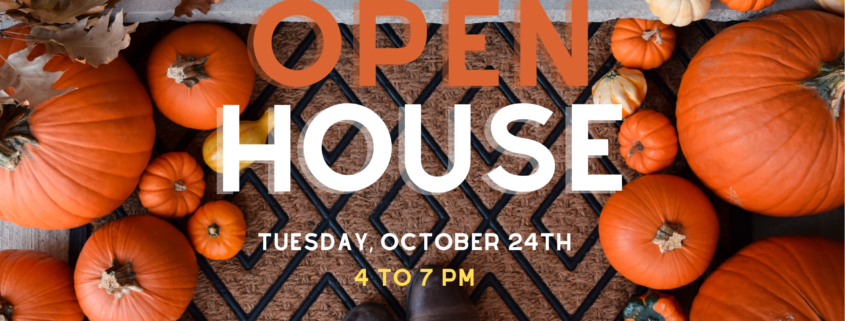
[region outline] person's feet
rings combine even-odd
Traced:
[[[341,321],[389,321],[393,320],[387,310],[380,305],[373,303],[362,303],[353,308]]]
[[[407,320],[412,321],[474,321],[479,319],[478,314],[466,291],[456,282],[451,282],[443,287],[443,268],[438,266],[423,266],[414,274],[411,284],[407,289],[406,300]],[[419,271],[423,269],[432,269],[433,271],[426,280],[425,286],[421,285],[426,273]]]

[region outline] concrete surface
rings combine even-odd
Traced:
[[[195,11],[192,18],[180,17],[174,20],[195,21],[203,20],[214,21],[223,21],[237,23],[253,23],[262,11],[281,1],[279,0],[223,0],[221,4],[214,6],[207,16]],[[623,17],[630,17],[656,19],[649,9],[648,4],[643,0],[591,0],[589,4],[589,21],[605,21]],[[774,12],[793,9],[821,8],[812,0],[778,0],[771,6],[759,11],[742,13],[728,8],[720,0],[713,0],[705,19],[724,21],[751,19]],[[165,20],[172,17],[174,9],[181,0],[123,0],[118,6],[128,13],[126,22]],[[353,0],[314,0],[333,14],[340,23],[353,24]],[[417,5],[424,13],[429,23],[441,23],[443,0],[409,0]],[[466,22],[499,21],[513,21],[514,0],[499,0],[499,15],[494,17],[468,17]],[[565,4],[570,1],[554,0],[540,0],[552,21],[568,21],[565,11]]]

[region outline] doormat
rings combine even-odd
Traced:
[[[319,111],[340,103],[358,103],[375,111],[392,130],[400,118],[399,105],[422,102],[423,147],[422,160],[428,174],[439,175],[446,173],[444,150],[448,145],[450,108],[459,103],[471,104],[474,141],[471,172],[459,189],[435,196],[421,195],[405,185],[399,173],[396,137],[390,167],[374,185],[353,194],[335,195],[314,187],[302,177],[298,162],[292,162],[291,193],[266,195],[267,165],[254,164],[242,173],[242,191],[234,195],[216,195],[216,175],[206,173],[208,187],[202,203],[228,198],[243,211],[247,225],[247,239],[241,254],[227,261],[210,261],[200,258],[199,282],[192,303],[182,320],[340,320],[353,305],[371,301],[386,305],[398,319],[404,319],[405,288],[392,283],[363,285],[353,280],[361,269],[413,269],[432,264],[474,270],[475,285],[465,284],[483,320],[621,320],[620,311],[630,295],[643,290],[617,273],[604,256],[597,232],[598,214],[609,194],[567,193],[563,190],[565,134],[564,107],[593,102],[588,87],[568,87],[559,83],[540,53],[538,87],[514,87],[513,23],[486,23],[467,26],[467,32],[486,35],[486,51],[466,53],[466,69],[498,69],[501,86],[476,88],[442,86],[442,26],[430,25],[424,54],[407,65],[380,67],[378,86],[363,88],[353,87],[354,57],[350,28],[341,24],[344,40],[342,54],[333,72],[321,82],[307,88],[276,88],[257,76],[251,104],[241,118],[255,120],[267,108],[279,104],[292,105],[291,146],[297,146],[301,129]],[[538,250],[515,251],[442,251],[433,246],[426,251],[389,251],[377,246],[370,251],[278,251],[271,247],[263,252],[258,234],[272,231],[282,233],[366,233],[371,237],[389,233],[457,233],[490,232],[502,235],[547,232],[572,234],[570,251],[544,251],[545,243],[540,239]],[[545,143],[556,157],[556,172],[551,184],[533,193],[505,195],[481,180],[483,175],[499,165],[513,174],[525,169],[527,160],[493,151],[483,132],[486,120],[499,108],[518,102],[537,104],[555,112],[544,126],[512,124],[519,136]],[[674,56],[657,70],[645,71],[649,91],[641,108],[659,111],[674,121],[675,96],[688,61],[706,40],[729,24],[703,21],[678,29],[678,47]],[[336,124],[325,134],[324,145],[331,168],[344,175],[360,171],[367,156],[365,137],[345,124]],[[298,70],[307,67],[317,56],[314,34],[305,23],[284,23],[278,28],[273,44],[278,60]],[[202,163],[201,147],[210,131],[188,130],[170,121],[156,110],[157,153],[184,149]],[[640,175],[626,166],[617,142],[618,124],[591,124],[591,136],[609,141],[610,156],[589,160],[592,174],[621,173],[627,183]],[[615,21],[590,24],[589,77],[593,81],[617,65],[611,54],[610,39]],[[143,79],[147,54],[141,50],[181,24],[170,22],[141,25],[125,54]],[[91,223],[91,231],[124,215],[147,215],[135,192],[118,211]],[[379,25],[377,44],[380,48],[402,46],[403,25]],[[714,196],[708,195],[719,213],[722,230],[721,248],[728,242],[727,204]],[[665,173],[683,176],[698,184],[681,154]],[[557,22],[555,27],[569,45],[570,25]],[[249,25],[228,25],[246,41]],[[673,293],[688,307],[683,292],[696,283]],[[292,159],[297,159],[296,147],[291,148]]]

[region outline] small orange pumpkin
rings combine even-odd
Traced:
[[[182,217],[196,210],[204,193],[206,185],[203,171],[194,158],[185,152],[171,152],[159,156],[151,162],[142,176],[139,186],[139,198],[144,206],[154,215],[164,218],[175,218]]]
[[[676,34],[674,28],[657,20],[650,20],[630,18],[618,19],[611,37],[611,49],[614,57],[626,67],[645,70],[657,68],[670,58],[675,48],[676,42]]]
[[[678,151],[678,140],[676,132],[668,118],[661,113],[650,110],[642,110],[627,118],[621,126],[618,138],[621,146],[620,151],[628,166],[643,174],[650,174],[664,170],[672,164]]]
[[[709,265],[715,252],[719,233],[718,219],[711,203],[700,189],[685,179],[670,175],[654,174],[640,177],[626,185],[608,199],[599,219],[599,231],[600,241],[609,262],[623,276],[635,283],[654,289],[672,289],[688,284],[700,276]]]
[[[724,3],[730,8],[741,12],[754,11],[760,10],[769,6],[775,2],[775,0],[720,0]]]
[[[114,221],[98,229],[85,244],[80,254],[74,275],[74,286],[82,310],[91,321],[177,320],[184,313],[192,298],[197,284],[198,268],[195,254],[185,236],[169,223],[159,218],[147,215],[134,215]]]
[[[227,201],[222,200],[208,203],[199,208],[195,214],[188,220],[188,234],[195,250],[207,258],[217,260],[225,260],[234,257],[242,248],[245,241],[246,231],[246,224],[242,212],[238,207]]]
[[[623,108],[623,118],[633,114],[641,105],[647,91],[647,83],[641,71],[624,67],[610,71],[593,85],[592,90],[593,100],[594,104],[621,104]]]
[[[659,291],[652,291],[640,296],[629,299],[623,311],[623,316],[625,321],[650,321],[654,320],[675,321],[686,321],[687,317],[679,303],[674,297]]]
[[[19,250],[5,250],[0,252],[0,320],[35,320],[78,321],[83,320],[84,316],[77,301],[73,286],[73,271],[68,264],[45,253],[37,251]]]
[[[167,118],[185,127],[206,130],[218,127],[218,109],[226,105],[240,105],[240,113],[247,107],[253,91],[255,76],[246,45],[235,33],[219,25],[203,23],[192,23],[174,30],[157,43],[150,55],[147,65],[147,75],[150,93],[156,105]]]

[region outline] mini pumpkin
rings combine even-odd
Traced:
[[[720,0],[724,3],[730,8],[741,12],[754,11],[760,10],[769,6],[775,2],[775,0]]]
[[[609,262],[620,274],[635,283],[654,289],[672,289],[688,284],[700,276],[709,265],[715,252],[719,233],[718,219],[711,203],[700,189],[685,179],[670,175],[654,174],[641,177],[625,185],[622,190],[613,194],[607,201],[601,213],[599,224],[600,241]]]
[[[629,299],[623,311],[623,316],[625,321],[651,321],[655,320],[672,321],[686,321],[687,317],[679,303],[674,297],[665,293],[658,291],[652,291],[643,295]]]
[[[797,10],[781,12],[727,28],[705,44],[692,59],[680,85],[676,111],[679,142],[686,159],[698,178],[718,196],[749,211],[774,216],[798,216],[825,212],[841,206],[845,201],[845,123],[842,106],[844,85],[842,52],[845,47],[845,24],[842,17],[816,10]]]
[[[206,184],[203,171],[194,158],[185,152],[170,152],[159,156],[151,162],[142,176],[139,186],[139,198],[142,203],[152,214],[164,218],[175,218],[184,216],[196,210],[204,193]]]
[[[77,301],[73,286],[73,271],[68,264],[45,253],[37,251],[19,250],[5,250],[0,252],[0,320],[43,320],[66,321],[82,321],[84,316]]]
[[[174,30],[157,43],[150,55],[147,65],[147,76],[150,93],[159,110],[169,119],[185,127],[203,130],[218,128],[218,109],[226,105],[239,105],[241,113],[247,106],[254,87],[255,73],[249,58],[246,45],[235,33],[219,25],[203,23],[192,23]]]
[[[706,14],[710,6],[710,0],[646,0],[652,13],[659,18],[661,22],[680,27],[686,26],[692,22],[702,19]]]
[[[657,68],[670,58],[673,53],[676,43],[676,34],[673,26],[654,20],[628,18],[617,20],[611,39],[611,49],[614,57],[626,67],[644,70]]]
[[[692,320],[842,320],[845,313],[845,248],[842,243],[817,237],[797,236],[776,236],[755,242],[742,249],[722,264],[705,280],[693,302],[690,314]]]
[[[623,108],[623,118],[633,114],[641,105],[647,91],[647,84],[642,72],[638,70],[621,67],[606,74],[593,85],[592,90],[594,104],[621,104]]]
[[[182,315],[192,299],[197,282],[198,267],[195,254],[185,236],[169,223],[153,216],[143,215],[133,215],[112,222],[95,231],[85,244],[80,254],[74,275],[75,290],[83,312],[92,321],[176,320]]]
[[[242,212],[238,207],[227,201],[222,200],[208,203],[199,208],[193,216],[188,220],[188,234],[195,250],[207,258],[217,260],[225,260],[234,257],[242,248],[245,241],[246,231],[246,224]]]
[[[660,113],[652,110],[641,110],[625,120],[620,129],[618,137],[620,145],[620,152],[629,167],[634,169],[643,174],[649,174],[661,171],[667,168],[673,163],[678,150],[678,139],[675,129],[667,117]]]

